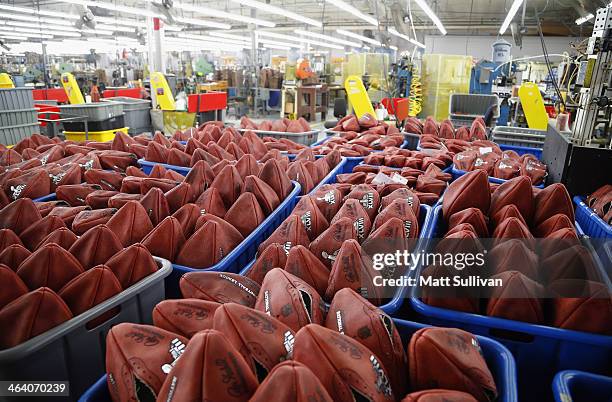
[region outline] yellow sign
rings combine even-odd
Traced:
[[[345,82],[345,88],[348,99],[354,111],[355,115],[359,118],[368,113],[372,116],[376,116],[371,102],[364,85],[360,77],[355,75],[350,75]]]
[[[158,106],[163,110],[176,110],[175,102],[172,93],[165,77],[161,72],[153,72],[150,79],[151,87],[151,95],[155,96]]]
[[[0,73],[0,88],[14,88],[14,85],[12,80],[9,74],[5,73]]]
[[[84,104],[85,100],[80,89],[79,88],[75,78],[71,73],[63,73],[61,76],[62,85],[67,95],[69,102],[74,105],[79,104]]]
[[[546,130],[548,125],[548,115],[546,111],[543,98],[538,87],[535,83],[528,82],[521,85],[519,89],[519,96],[524,113],[528,123],[529,129]]]

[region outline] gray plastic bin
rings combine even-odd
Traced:
[[[498,118],[500,114],[499,107],[499,98],[495,95],[469,94],[451,94],[449,106],[449,114],[451,118],[464,119],[474,119],[485,115],[490,106],[495,105],[496,107],[493,116],[494,120]]]
[[[102,102],[73,105],[60,105],[60,112],[67,114],[87,117],[89,121],[100,121],[109,119],[117,116],[123,114],[123,105],[122,103],[106,101],[108,102]]]
[[[113,102],[122,103],[123,107],[125,126],[129,127],[128,134],[136,134],[151,130],[151,118],[150,114],[151,106],[151,102],[148,100],[139,99],[127,97],[111,97],[101,100],[105,102],[109,101]]]
[[[32,109],[12,110],[0,110],[0,127],[13,126],[36,123],[38,119],[37,109],[31,108]]]
[[[492,132],[492,140],[499,144],[514,146],[518,146],[536,148],[542,148],[546,138],[546,131],[537,130],[528,128],[501,126],[496,126]]]
[[[38,122],[27,124],[21,125],[0,127],[0,143],[7,145],[15,145],[21,140],[31,135],[36,133],[40,133],[40,127]]]
[[[274,138],[279,139],[283,138],[291,140],[299,144],[309,146],[318,141],[320,130],[312,130],[307,132],[299,133],[293,133],[270,131],[258,130],[238,129],[239,132],[243,133],[247,131],[252,131],[260,137],[270,137]]]
[[[64,323],[40,335],[12,348],[0,351],[0,381],[70,381],[70,398],[42,398],[45,400],[74,401],[105,372],[106,335],[112,326],[123,322],[152,323],[152,311],[155,305],[165,298],[164,278],[172,272],[172,266],[169,261],[154,257],[160,269],[117,295]],[[120,312],[94,328],[87,328],[88,322],[117,307]],[[24,402],[23,397],[0,399],[7,401]]]
[[[33,93],[31,88],[0,88],[0,110],[20,110],[33,108],[34,104]]]

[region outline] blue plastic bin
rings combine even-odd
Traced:
[[[155,165],[160,165],[169,170],[175,171],[185,176],[190,172],[191,168],[189,167],[185,167],[155,162],[151,162],[147,161],[144,158],[137,161],[142,170],[143,170],[148,176]]]
[[[460,328],[473,333],[490,337],[500,342],[510,350],[516,359],[521,393],[521,401],[552,401],[548,386],[557,372],[568,369],[576,369],[610,375],[612,371],[612,336],[607,336],[532,324],[495,317],[467,313],[430,306],[415,297],[411,297],[411,303],[420,320],[432,325]],[[433,212],[432,223],[429,227],[430,231],[425,235],[429,238],[438,238],[444,233],[445,224],[442,218],[442,206],[437,206]],[[579,224],[575,226],[582,235]]]
[[[498,144],[501,150],[503,151],[510,150],[514,151],[520,156],[524,155],[525,154],[531,154],[538,158],[540,160],[541,160],[543,151],[541,148],[535,148],[529,147],[517,146]]]
[[[454,164],[452,166],[451,173],[453,177],[453,181],[464,175],[469,172],[463,170],[457,169]],[[502,184],[509,180],[506,180],[497,178],[490,176],[489,177],[489,182],[498,184]],[[543,183],[539,185],[535,186],[534,187],[542,189],[545,187]]]
[[[45,196],[33,199],[34,202],[43,202],[52,201],[56,200],[56,193],[52,193]]]
[[[518,401],[516,381],[516,368],[514,360],[511,354],[504,346],[497,342],[488,338],[481,336],[477,336],[483,355],[494,378],[498,393],[498,402],[513,402]],[[79,402],[111,402],[110,395],[108,390],[106,374],[95,383],[79,398]],[[417,331],[428,326],[426,325],[398,319],[393,320],[401,336],[403,345],[407,345],[412,335]],[[404,396],[397,396],[398,400]]]
[[[420,204],[419,223],[420,233],[418,242],[416,244],[416,250],[426,248],[426,234],[430,232],[429,226],[431,225],[432,215],[432,209],[429,205]],[[386,304],[379,307],[389,315],[394,315],[400,310],[406,298],[410,296],[408,288],[404,287],[399,289],[392,299]],[[253,258],[240,273],[242,276],[246,275],[257,259]]]
[[[591,209],[586,205],[585,200],[587,198],[580,196],[575,196],[573,199],[576,205],[575,212],[576,221],[580,224],[586,235],[593,238],[612,238],[612,226],[608,224],[602,219]]]
[[[272,234],[275,229],[287,218],[297,203],[297,196],[300,194],[301,188],[298,182],[293,181],[293,189],[287,197],[255,230],[224,258],[218,263],[212,267],[200,269],[192,268],[176,264],[172,264],[173,268],[172,272],[166,279],[166,298],[181,298],[179,283],[181,276],[185,273],[190,272],[219,271],[237,273],[254,258],[259,245]]]
[[[555,402],[608,402],[612,401],[612,377],[608,377],[575,370],[567,370],[558,373],[554,378],[552,386]]]

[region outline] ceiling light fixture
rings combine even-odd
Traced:
[[[321,39],[337,43],[348,46],[357,47],[357,48],[362,47],[362,44],[341,39],[326,35],[308,31],[299,29],[294,30],[294,32],[300,35],[313,37],[319,39]]]
[[[349,4],[341,0],[326,0],[326,2],[333,5],[343,11],[346,11],[363,20],[375,26],[379,26],[377,19],[371,16],[365,14]]]
[[[387,31],[393,35],[405,40],[418,47],[424,49],[427,47],[422,43],[415,39],[411,38],[408,36],[398,32],[395,28],[389,28]]]
[[[87,7],[96,7],[114,11],[148,17],[160,17],[159,13],[145,9],[141,8],[131,7],[119,5],[103,2],[98,1],[80,0],[58,0],[65,3],[72,4],[81,5]]]
[[[362,41],[368,43],[378,46],[382,46],[382,43],[376,40],[353,32],[340,29],[337,29],[336,32],[342,35],[354,38]]]
[[[180,23],[192,25],[201,26],[219,29],[231,29],[231,25],[207,20],[198,19],[182,17],[174,17],[175,21]]]
[[[438,17],[425,1],[426,0],[414,0],[419,6],[427,15],[437,27],[438,29],[442,34],[446,36],[447,32],[442,23]]]
[[[264,36],[291,41],[292,42],[296,42],[305,44],[309,44],[332,48],[334,49],[343,50],[344,48],[343,46],[331,44],[330,43],[314,40],[287,35],[275,33],[276,32],[262,31],[255,31],[259,35]]]
[[[264,11],[268,13],[279,15],[301,22],[314,26],[318,27],[322,27],[322,22],[306,17],[279,7],[264,3],[254,0],[229,0],[232,2],[240,4],[249,7],[258,9]]]
[[[581,25],[586,22],[594,18],[594,15],[591,13],[588,14],[575,20],[576,25]]]
[[[189,4],[174,2],[173,7],[179,9],[204,15],[219,18],[223,18],[236,21],[243,22],[249,24],[253,24],[266,27],[274,27],[277,25],[273,22],[244,16],[238,14],[225,12],[220,10],[195,6]]]
[[[26,14],[30,16],[34,14],[40,16],[47,16],[56,17],[64,19],[80,19],[80,16],[72,14],[58,12],[54,11],[46,10],[39,10],[31,8],[20,7],[2,4],[0,4],[0,10],[4,10],[9,11]]]
[[[31,16],[22,15],[18,14],[0,13],[0,18],[3,18],[28,22],[32,22],[34,18],[30,15]],[[66,26],[72,26],[73,21],[68,21],[60,19],[45,18],[45,22],[51,24],[61,25]]]
[[[509,26],[512,20],[518,11],[524,0],[514,0],[513,4],[512,4],[504,21],[499,31],[499,34],[503,35],[505,33]]]

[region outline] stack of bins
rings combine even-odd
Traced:
[[[64,122],[64,133],[66,140],[80,141],[89,140],[105,142],[113,140],[115,131],[121,131],[126,132],[128,129],[125,125],[123,110],[123,104],[116,102],[98,102],[94,103],[67,105],[61,105],[60,110],[64,117],[79,116],[84,117],[87,121],[87,130],[84,122]]]
[[[123,104],[123,109],[125,126],[129,127],[128,132],[130,135],[134,135],[151,131],[151,118],[150,114],[151,106],[151,101],[143,99],[139,99],[128,97],[115,96],[103,99],[103,101],[114,101]]]
[[[40,133],[39,128],[36,108],[34,106],[34,102],[31,88],[2,88],[0,91],[0,143],[7,145],[12,145],[17,143],[21,140],[35,133]]]
[[[499,99],[497,95],[477,94],[463,94],[455,93],[450,96],[449,117],[455,126],[470,126],[477,117],[484,117],[490,107],[494,106],[491,124],[495,125],[500,114],[499,105]]]
[[[469,86],[471,74],[472,62],[472,56],[433,54],[423,55],[422,66],[423,98],[427,100],[423,105],[423,109],[421,113],[422,117],[432,116],[438,121],[442,121],[449,118],[450,96],[455,93],[469,93]]]

